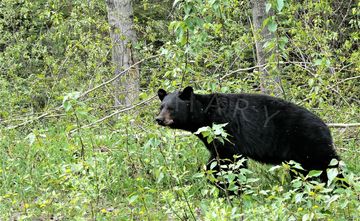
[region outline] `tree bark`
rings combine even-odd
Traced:
[[[122,71],[130,67],[137,62],[134,53],[134,46],[137,40],[135,31],[133,28],[133,10],[131,0],[106,0],[108,15],[108,20],[110,27],[110,36],[112,40],[112,62],[115,68],[115,75],[119,74]],[[139,88],[140,74],[138,65],[136,65],[128,71],[120,78],[114,82],[115,92],[114,91],[115,99],[115,106],[122,105],[130,106],[138,97],[139,93]]]
[[[268,94],[269,92],[269,87],[273,82],[270,75],[265,66],[268,59],[272,52],[266,52],[264,48],[264,44],[274,38],[274,34],[269,31],[265,26],[263,29],[263,21],[267,18],[266,9],[266,0],[251,0],[252,16],[253,27],[254,31],[254,35],[256,51],[257,66],[259,66],[259,71],[261,72],[260,81],[260,87],[262,92]]]

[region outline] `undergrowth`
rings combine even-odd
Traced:
[[[337,150],[347,166],[346,177],[352,184],[351,188],[337,188],[333,186],[305,180],[290,181],[288,164],[278,167],[260,164],[250,160],[249,173],[243,194],[229,199],[221,197],[217,189],[207,181],[203,168],[208,156],[207,150],[201,142],[192,134],[156,126],[152,119],[155,115],[153,104],[141,110],[115,117],[104,124],[88,128],[79,128],[89,120],[89,114],[85,112],[79,118],[78,124],[74,124],[73,118],[80,108],[69,108],[67,115],[61,121],[35,122],[32,127],[13,129],[0,128],[0,155],[0,208],[1,220],[22,220],[47,219],[62,220],[72,219],[115,220],[320,220],[358,220],[360,190],[358,176],[360,169],[358,162],[359,147],[358,130],[332,130]]]

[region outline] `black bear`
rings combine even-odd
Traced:
[[[317,116],[304,108],[281,99],[265,95],[255,94],[228,94],[216,93],[203,95],[194,93],[192,87],[187,87],[182,91],[168,93],[162,89],[158,89],[158,95],[161,101],[160,114],[155,118],[158,124],[172,128],[194,132],[205,126],[212,126],[213,123],[218,124],[228,123],[224,128],[230,136],[228,141],[222,143],[215,140],[209,144],[201,134],[196,134],[205,144],[210,153],[210,162],[216,158],[234,161],[234,155],[240,155],[266,164],[280,164],[287,161],[293,160],[301,164],[306,171],[315,170],[324,170],[320,177],[321,181],[327,182],[326,170],[331,160],[339,158],[334,148],[330,131],[326,124]]]

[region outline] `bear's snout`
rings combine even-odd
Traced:
[[[160,125],[164,125],[164,118],[159,116],[157,117],[156,117],[155,121]]]
[[[171,118],[164,116],[166,117],[160,116],[159,116],[155,118],[155,120],[159,125],[164,126],[169,126],[173,124],[174,122]]]

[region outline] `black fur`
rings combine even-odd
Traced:
[[[332,158],[340,160],[334,148],[330,131],[324,122],[314,114],[304,108],[281,99],[265,95],[255,94],[223,94],[219,93],[203,95],[193,93],[192,87],[186,87],[184,91],[167,94],[164,90],[160,89],[161,109],[157,120],[159,124],[173,128],[194,132],[201,127],[210,126],[214,123],[219,124],[228,123],[225,129],[230,136],[228,141],[223,144],[216,141],[208,143],[202,135],[197,135],[205,144],[211,155],[209,162],[217,157],[224,159],[234,160],[234,155],[241,155],[263,163],[272,164],[280,164],[281,162],[293,160],[301,164],[305,170],[323,170],[321,181],[327,181],[326,170]]]

